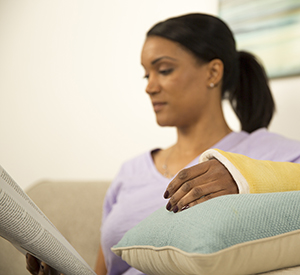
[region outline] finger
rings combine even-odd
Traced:
[[[234,180],[228,170],[219,161],[214,159],[206,162],[203,166],[205,173],[192,179],[185,182],[181,185],[171,197],[166,207],[167,209],[176,213],[177,212],[190,203],[198,200],[204,196],[218,192],[226,189],[226,194],[233,194],[238,193],[238,189],[236,184]],[[208,196],[206,199],[210,197]]]
[[[189,203],[188,208],[189,206],[189,208],[204,202],[217,197],[226,195],[230,195],[232,193],[229,193],[225,190],[223,190],[218,192],[207,194],[209,195],[204,196],[199,199]]]
[[[182,184],[197,177],[198,177],[207,172],[209,166],[208,161],[192,166],[192,167],[181,170],[169,184],[164,194],[164,198],[169,198],[180,188]]]
[[[176,212],[184,206],[191,202],[200,198],[208,194],[216,192],[222,190],[227,187],[227,181],[232,181],[232,176],[224,177],[219,171],[220,165],[222,169],[226,170],[226,176],[229,172],[219,163],[216,164],[212,162],[209,167],[213,168],[208,168],[207,172],[199,176],[187,181],[183,183],[180,187],[172,196],[166,206],[167,210]],[[236,185],[233,181],[233,185],[236,186]]]
[[[199,184],[199,178],[197,178],[188,181],[182,184],[180,188],[173,194],[168,203],[166,207],[168,209],[166,210],[177,212],[176,206],[178,206],[177,208],[182,209],[179,207],[183,206],[189,202],[193,201],[197,199],[211,191],[210,189],[208,190],[206,188],[210,186],[202,185],[201,184],[201,180]],[[179,205],[178,205],[181,201],[185,202]]]
[[[39,260],[30,254],[28,252],[26,255],[26,268],[30,273],[34,275],[38,275],[40,268],[40,260]]]
[[[210,182],[207,180],[208,184],[197,184],[197,180],[194,180],[194,183],[192,183],[193,186],[187,193],[184,187],[185,184],[173,195],[169,202],[172,206],[172,209],[175,213],[179,211],[185,206],[195,201],[212,193],[218,192],[223,190],[221,186],[218,186],[219,182],[218,181],[214,181]]]
[[[174,197],[174,201],[177,205],[177,208],[173,203],[173,211],[176,212],[180,210],[187,205],[192,205],[191,202],[198,201],[202,202],[218,195],[215,194],[227,195],[225,194],[237,194],[238,190],[237,186],[235,182],[229,173],[221,177],[217,177],[213,180],[210,175],[206,174],[202,177],[201,181],[208,182],[205,184],[198,184],[198,178],[194,180],[194,187],[186,194],[181,197],[177,197],[177,195],[180,196],[180,189],[176,192],[170,200]],[[184,191],[184,184],[182,188]]]

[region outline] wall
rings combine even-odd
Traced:
[[[40,179],[112,179],[123,161],[151,148],[168,146],[175,141],[174,130],[169,128],[160,129],[156,124],[150,103],[144,91],[145,82],[140,64],[140,52],[147,29],[159,20],[175,15],[196,11],[217,14],[217,1],[195,0],[180,1],[168,0],[163,1],[155,0],[149,2],[133,0],[126,1],[118,0],[107,1],[91,0],[84,1],[74,0],[54,0],[50,1],[28,0],[0,0],[0,89],[1,93],[0,108],[0,127],[1,131],[0,154],[0,163],[22,187],[26,188]],[[271,83],[278,101],[278,114],[272,125],[272,129],[294,138],[300,138],[300,134],[296,127],[299,78],[285,80],[277,80]],[[227,111],[226,115],[234,129],[239,128],[231,113]]]

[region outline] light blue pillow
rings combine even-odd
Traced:
[[[148,274],[233,274],[252,274],[300,264],[299,252],[300,248],[300,191],[263,194],[228,195],[216,198],[175,214],[167,211],[164,207],[158,210],[125,234],[121,241],[112,248],[113,252],[120,256],[132,266]]]

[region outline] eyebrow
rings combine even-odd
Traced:
[[[153,65],[162,59],[169,59],[173,61],[177,61],[177,59],[167,56],[163,56],[161,57],[160,57],[152,61],[151,64]]]

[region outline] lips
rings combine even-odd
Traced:
[[[166,102],[152,102],[153,108],[155,112],[158,112],[162,110],[166,104]]]

